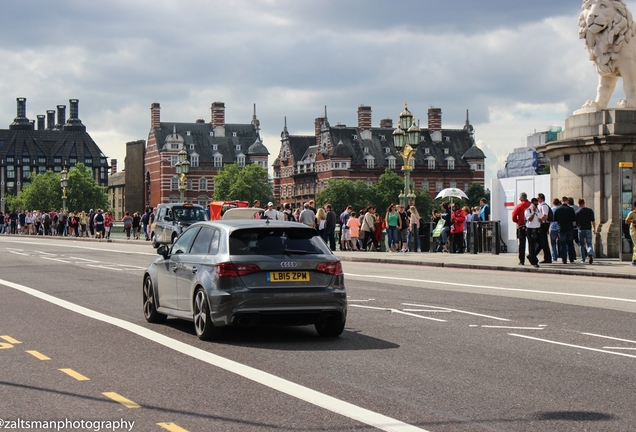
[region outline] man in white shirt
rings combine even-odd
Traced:
[[[538,203],[538,207],[541,217],[541,227],[538,245],[539,251],[543,250],[543,260],[540,262],[548,264],[552,262],[552,257],[549,245],[549,241],[548,239],[550,228],[550,221],[548,219],[550,211],[550,208],[547,202],[545,202],[545,196],[542,192],[537,195]]]
[[[268,202],[267,206],[267,210],[265,210],[263,214],[263,218],[265,218],[273,220],[277,220],[279,219],[279,215],[278,211],[273,208],[273,204],[272,202]]]
[[[532,198],[530,206],[526,209],[524,214],[526,222],[527,235],[529,250],[529,254],[527,258],[532,266],[539,269],[537,254],[538,252],[538,244],[541,228],[541,213],[538,207],[538,198]]]

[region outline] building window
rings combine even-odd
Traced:
[[[85,159],[85,165],[92,165],[93,162],[92,158],[88,157],[86,158]]]
[[[190,191],[192,190],[192,179],[186,179],[186,189]]]
[[[427,179],[423,179],[421,182],[421,189],[427,191],[429,191],[429,183]]]
[[[38,157],[38,164],[42,164],[40,165],[46,164],[46,158],[44,157]]]
[[[197,155],[191,155],[190,158],[191,167],[194,168],[200,167],[199,166],[199,156]]]
[[[29,166],[23,166],[22,169],[22,175],[23,179],[28,179],[31,173],[31,170]]]
[[[241,149],[241,145],[235,145],[235,149],[236,151],[240,151]]]
[[[463,184],[464,189],[462,190],[467,191],[469,188],[469,184],[468,182],[464,182],[464,186]]]
[[[55,157],[54,160],[54,164],[61,164],[61,157]],[[8,158],[7,161],[8,162],[10,162]]]
[[[222,166],[222,156],[218,155],[220,156],[214,156],[214,167],[217,168],[221,168]]]
[[[40,174],[44,174],[46,171],[46,167],[44,166],[38,166],[38,173]]]
[[[54,166],[54,167],[53,171],[56,172],[61,172],[62,170],[61,166]]]
[[[15,178],[15,167],[13,166],[7,166],[7,177],[8,179],[12,179]]]
[[[72,166],[73,165],[77,164],[77,157],[75,156],[71,156],[69,162]]]
[[[449,187],[452,188],[457,188],[457,181],[453,179],[449,181]]]
[[[232,132],[232,136],[235,137],[237,137],[237,132]]]
[[[214,151],[218,150],[218,146],[217,144],[213,144],[212,146],[212,150],[216,150]]]
[[[171,182],[170,189],[173,190],[178,190],[179,183],[179,179],[176,175],[171,178]]]
[[[373,169],[374,167],[374,158],[371,157],[366,159],[366,165],[368,169]]]
[[[390,169],[395,169],[396,165],[396,160],[392,158],[388,160],[388,164]]]
[[[389,147],[385,147],[384,150],[385,150],[385,154],[390,154],[391,152],[390,148]]]
[[[415,167],[415,158],[413,157],[411,157],[409,161],[409,164],[412,169],[416,168]]]
[[[430,154],[430,148],[426,148],[424,149],[425,153],[426,154]]]
[[[186,131],[186,136],[190,136],[191,135],[191,131]]]
[[[178,162],[178,155],[171,155],[171,167],[175,167],[175,166]]]
[[[214,131],[210,131],[209,134],[210,137],[214,137]]]
[[[190,150],[194,150],[195,149],[195,145],[194,144],[190,144],[189,147]]]
[[[207,179],[203,177],[201,178],[199,178],[198,185],[199,192],[200,191],[207,191]]]
[[[447,168],[450,170],[454,170],[455,166],[455,161],[454,159],[451,159],[447,160]]]
[[[435,191],[437,192],[441,191],[444,187],[444,184],[442,179],[437,179],[435,185]]]
[[[172,150],[178,150],[179,148],[179,144],[177,143],[171,143],[170,148]]]
[[[106,171],[104,167],[101,167],[100,170],[100,176],[99,174],[100,180],[106,180]]]
[[[436,162],[435,159],[429,159],[428,162],[428,169],[435,169]]]
[[[237,163],[239,167],[244,167],[245,165],[245,156],[238,156],[237,159]]]

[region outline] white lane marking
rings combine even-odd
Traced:
[[[58,298],[29,287],[0,279],[0,284],[38,298],[84,316],[113,325],[173,350],[253,381],[283,393],[367,425],[389,432],[428,432],[428,431],[361,407],[355,405],[246,365],[233,361],[171,338],[133,323],[92,310]]]
[[[8,252],[13,254],[25,256],[30,256],[30,254],[16,251],[14,250],[8,250]]]
[[[363,300],[359,300],[349,299],[346,301],[351,302],[367,302],[374,301],[376,300],[372,298],[371,299]]]
[[[409,306],[422,307],[431,308],[450,311],[460,313],[488,318],[501,321],[511,321],[508,319],[502,318],[481,314],[466,311],[455,309],[445,307],[441,307],[425,305],[406,303],[402,303],[402,305]]]
[[[604,346],[603,349],[620,350],[636,350],[636,348],[624,347],[614,347]]]
[[[70,261],[66,261],[58,258],[54,258],[42,256],[41,258],[43,259],[60,262],[68,264],[72,264],[72,262]]]
[[[450,313],[453,311],[447,310],[442,310],[422,309],[403,309],[403,311],[408,312],[418,312],[437,313]]]
[[[50,242],[44,242],[32,241],[29,239],[23,239],[27,241],[22,241],[6,239],[2,239],[3,242],[12,243],[18,243],[23,244],[27,243],[30,245],[38,245],[60,247],[65,247],[70,248],[90,250],[108,252],[113,252],[125,254],[140,255],[156,256],[156,253],[144,252],[139,252],[127,250],[106,249],[102,248],[95,247],[81,246],[74,243],[76,241],[65,241],[56,243],[52,241]]]
[[[111,266],[103,265],[87,264],[87,267],[99,268],[104,269],[118,271],[122,271],[125,269],[121,269],[117,268]]]
[[[133,265],[121,264],[115,264],[119,267],[122,267],[124,271],[125,270],[144,270],[148,267],[142,267]]]
[[[636,303],[636,299],[619,298],[613,297],[601,296],[582,294],[534,290],[515,288],[499,287],[460,283],[432,280],[393,277],[388,276],[370,275],[364,275],[349,273],[343,273],[348,277],[384,279],[389,279],[399,281],[403,281],[427,283],[463,287],[503,291],[518,292],[564,296],[585,298],[616,301],[631,303]]]
[[[538,341],[544,342],[557,345],[570,347],[580,349],[598,352],[615,355],[636,358],[636,355],[633,355],[598,349],[577,345],[570,344],[561,342],[544,339],[523,335],[516,334],[512,333],[509,333],[510,336],[513,336]]]
[[[351,304],[350,307],[356,307],[361,308],[378,310],[387,311],[404,314],[405,315],[436,321],[441,322],[448,322],[445,320],[423,316],[400,311],[396,309],[390,308],[376,307],[366,306]]]
[[[581,334],[591,336],[602,338],[619,341],[625,342],[632,343],[636,344],[636,341],[607,336],[596,334],[590,333],[586,333],[582,332]]]
[[[74,257],[72,256],[68,258],[87,262],[98,263],[99,261],[84,258],[78,257]]]
[[[481,325],[482,328],[503,329],[510,329],[531,330],[543,330],[546,328],[544,327],[524,327],[504,326],[503,326]]]
[[[56,255],[55,254],[46,252],[38,251],[33,251],[33,253],[42,254],[52,256]]]

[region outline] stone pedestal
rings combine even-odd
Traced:
[[[551,193],[552,198],[572,197],[577,201],[581,197],[586,201],[586,205],[594,210],[598,229],[594,244],[597,257],[618,258],[621,252],[620,195],[619,162],[636,162],[636,110],[608,109],[588,112],[578,112],[566,120],[564,130],[558,135],[558,140],[539,146],[535,149],[550,159]]]

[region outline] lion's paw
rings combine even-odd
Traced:
[[[627,100],[623,99],[621,99],[617,104],[617,108],[626,109],[636,109],[636,102],[628,102]]]
[[[582,108],[598,108],[598,106],[599,106],[597,102],[593,100],[589,100],[583,104]]]

